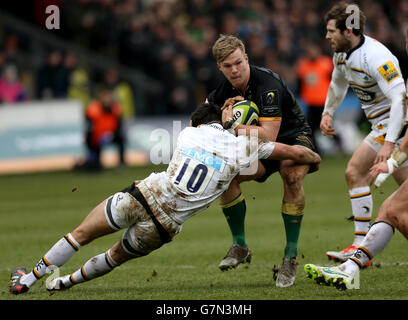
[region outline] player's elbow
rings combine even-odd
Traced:
[[[295,145],[294,147],[293,145],[293,150],[294,160],[297,162],[305,164],[312,164],[312,163],[316,164],[320,163],[321,159],[319,155],[311,150],[303,146],[301,146]]]
[[[292,146],[292,152],[293,160],[296,160],[294,161],[302,163],[305,162],[307,159],[307,154],[305,148],[303,148],[300,146],[294,145],[296,146]]]

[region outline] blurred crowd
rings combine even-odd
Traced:
[[[47,48],[47,54],[33,66],[27,67],[27,63],[18,59],[18,52],[29,52],[30,39],[0,22],[0,102],[11,102],[31,99],[78,98],[87,106],[96,94],[97,85],[102,83],[112,89],[122,104],[125,116],[131,118],[141,114],[189,114],[197,103],[205,100],[206,95],[220,82],[221,75],[211,54],[211,47],[220,33],[235,34],[246,42],[250,63],[270,68],[281,75],[296,95],[300,95],[298,64],[305,55],[309,44],[317,44],[323,55],[331,56],[325,33],[324,13],[336,1],[320,0],[308,1],[294,0],[73,0],[35,0],[31,7],[26,7],[21,12],[4,2],[0,7],[44,30],[45,7],[53,3],[60,8],[61,28],[52,32],[63,39],[81,45],[91,51],[118,62],[131,70],[137,70],[160,82],[163,89],[160,95],[153,97],[148,107],[138,106],[134,97],[135,88],[122,78],[119,72],[113,68],[97,72],[78,59],[74,51],[63,51],[58,48]],[[366,33],[383,43],[399,58],[402,71],[405,78],[408,72],[408,61],[404,52],[404,40],[408,14],[408,1],[402,0],[357,0],[367,17]]]

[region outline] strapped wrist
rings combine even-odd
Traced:
[[[398,167],[398,163],[397,162],[394,158],[390,157],[387,161],[388,170],[388,174],[392,174]]]
[[[402,150],[398,147],[397,149],[393,151],[389,160],[392,158],[395,164],[397,169],[400,165],[401,165],[407,160],[408,156],[405,152],[401,151]]]

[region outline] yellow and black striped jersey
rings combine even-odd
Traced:
[[[332,78],[344,77],[348,84],[356,95],[360,102],[368,120],[374,125],[390,116],[391,102],[387,97],[387,93],[394,87],[404,82],[401,72],[398,60],[385,46],[376,40],[366,35],[362,37],[360,44],[347,53],[335,53],[333,57],[334,67]]]

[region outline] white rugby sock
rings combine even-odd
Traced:
[[[370,187],[366,186],[350,189],[349,192],[351,203],[352,210],[354,218],[354,226],[355,234],[353,244],[354,246],[358,247],[366,235],[370,227],[370,222],[372,214],[373,202]]]
[[[381,252],[388,244],[392,238],[394,234],[394,228],[387,223],[380,221],[372,225],[369,231],[356,252],[348,261],[352,260],[356,264],[361,268],[363,266]]]
[[[70,232],[62,238],[44,255],[31,272],[21,278],[21,283],[26,285],[30,287],[39,279],[44,276],[47,272],[47,266],[53,265],[58,267],[64,264],[73,256],[75,252],[79,250],[80,246],[78,242],[74,239]]]
[[[80,268],[71,274],[67,275],[62,278],[63,283],[67,288],[71,287],[76,284],[91,280],[98,277],[102,276],[108,273],[112,270],[119,265],[112,257],[109,249],[104,253],[97,255],[90,259]]]

